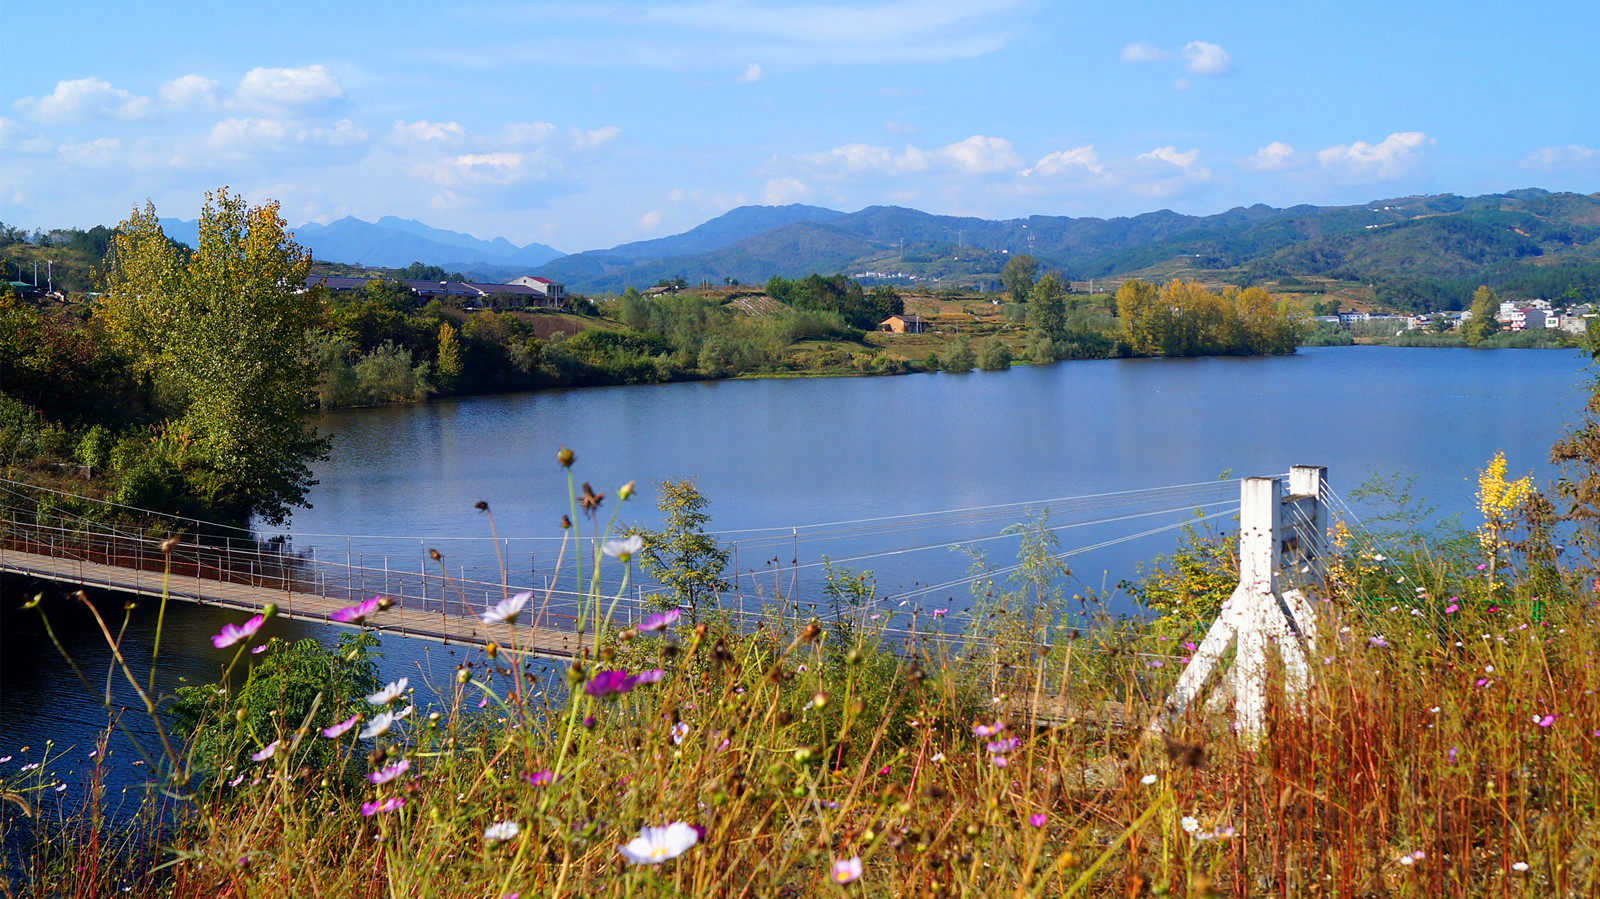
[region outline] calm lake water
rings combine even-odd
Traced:
[[[1175,526],[1197,506],[1226,517],[1239,489],[1217,478],[1284,473],[1293,464],[1327,465],[1333,490],[1346,496],[1372,474],[1406,474],[1442,513],[1470,513],[1476,472],[1497,449],[1505,450],[1512,473],[1552,478],[1547,450],[1579,416],[1587,387],[1586,356],[1574,351],[1312,348],[1283,358],[1078,362],[1000,372],[879,378],[733,381],[547,392],[325,415],[318,424],[335,437],[334,457],[317,470],[321,482],[288,528],[297,549],[415,572],[427,547],[439,547],[449,565],[492,578],[496,562],[477,500],[491,503],[513,583],[543,582],[553,568],[568,489],[555,455],[563,444],[577,451],[575,474],[607,495],[601,523],[616,509],[615,488],[632,479],[641,488],[619,520],[654,526],[654,481],[693,476],[711,503],[712,529],[737,546],[740,588],[793,590],[815,602],[822,555],[877,573],[881,593],[923,604],[963,606],[969,556],[948,549],[958,543],[982,547],[998,565],[1009,562],[1015,545],[995,536],[1030,510],[1049,508],[1064,551],[1122,540],[1068,557],[1079,588],[1111,585],[1133,574],[1133,562],[1173,548]],[[71,746],[78,772],[104,715],[33,621],[15,610],[26,587],[9,580],[1,585],[0,732],[0,773],[37,758],[46,737]],[[205,641],[230,615],[179,606],[176,632],[163,647],[165,678],[211,679],[226,660]],[[57,602],[62,635],[97,693],[105,689],[108,660],[93,620]],[[446,678],[456,659],[447,648],[392,639],[385,647],[385,675]],[[330,636],[313,624],[274,622],[280,636]],[[154,630],[148,606],[134,616],[134,641]],[[1199,488],[1128,496],[1127,492],[1191,484]],[[112,678],[114,703],[129,704],[128,690]],[[120,619],[121,601],[102,604]],[[1107,494],[1092,503],[1062,499]]]

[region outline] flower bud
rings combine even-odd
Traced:
[[[465,684],[469,681],[471,674],[470,669],[464,666],[458,666],[456,674],[456,680],[458,684]]]
[[[563,530],[571,529],[572,525],[569,515],[564,514],[561,518],[561,526]]]
[[[800,636],[803,642],[809,643],[814,641],[821,632],[820,626],[817,622],[813,621],[807,624],[803,629]]]
[[[168,554],[172,552],[179,542],[179,538],[175,536],[164,539],[158,546],[161,553]]]
[[[263,619],[270,619],[277,615],[279,610],[276,603],[268,603],[262,610]]]
[[[630,481],[621,487],[618,493],[619,497],[623,500],[629,499],[633,494],[635,490],[635,481]]]
[[[428,551],[429,558],[433,561],[440,561],[442,557],[440,553],[435,549],[430,548]]]
[[[491,660],[497,658],[499,647],[495,642],[490,642],[486,644],[485,649],[486,654]]]
[[[558,452],[557,458],[560,465],[565,468],[569,468],[575,460],[575,456],[574,452],[563,445]]]
[[[823,691],[818,691],[813,696],[811,701],[812,707],[821,708],[826,706],[829,700],[829,694]]]

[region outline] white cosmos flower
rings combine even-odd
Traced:
[[[625,538],[608,540],[602,545],[602,550],[605,554],[626,562],[633,555],[640,551],[643,545],[643,537],[636,534]]]
[[[386,711],[376,714],[359,733],[359,737],[363,739],[371,739],[382,735],[389,729],[393,722],[393,715]]]
[[[659,864],[680,855],[698,842],[698,833],[691,825],[681,822],[675,822],[664,827],[643,827],[640,836],[619,848],[619,852],[632,863],[639,864]]]
[[[393,715],[393,720],[397,721],[402,720],[410,716],[415,706],[409,705]]]
[[[482,616],[483,623],[488,624],[513,622],[520,611],[532,597],[532,593],[530,591],[520,593],[503,600],[486,610]]]
[[[484,838],[488,843],[504,842],[515,838],[520,832],[520,825],[514,821],[507,820],[496,823],[485,829]]]
[[[402,677],[398,681],[390,683],[377,692],[367,697],[367,701],[374,706],[384,706],[402,694],[406,689],[409,683],[408,678]]]

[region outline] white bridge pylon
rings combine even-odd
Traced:
[[[1299,708],[1312,679],[1306,655],[1315,651],[1317,636],[1315,610],[1303,590],[1322,579],[1327,548],[1326,466],[1294,466],[1289,475],[1287,497],[1282,477],[1245,478],[1241,485],[1239,553],[1240,580],[1149,729],[1157,734],[1199,699],[1228,649],[1236,645],[1234,660],[1215,699],[1233,698],[1238,732],[1251,739],[1259,739],[1265,730],[1268,646],[1275,646],[1284,663],[1286,696]]]

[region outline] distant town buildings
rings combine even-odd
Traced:
[[[564,285],[543,278],[524,276],[505,284],[478,282],[467,282],[400,279],[393,282],[408,288],[420,302],[436,299],[464,301],[470,304],[494,298],[502,298],[521,301],[521,305],[548,308],[564,308],[567,301]],[[306,287],[320,286],[332,292],[348,292],[360,289],[374,278],[368,277],[315,276],[307,278]]]

